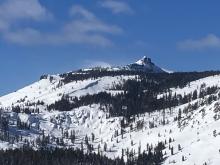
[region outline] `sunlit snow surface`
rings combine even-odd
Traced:
[[[220,120],[214,120],[214,115],[220,112],[215,112],[216,106],[216,101],[209,105],[206,104],[193,111],[183,115],[180,123],[174,120],[178,113],[178,110],[188,106],[188,104],[183,105],[170,109],[165,110],[165,116],[161,110],[150,114],[141,114],[138,119],[136,116],[136,121],[140,120],[144,120],[144,128],[140,130],[135,129],[136,123],[133,123],[134,130],[130,132],[130,127],[126,128],[126,132],[122,137],[120,134],[120,123],[121,117],[108,118],[108,113],[104,110],[100,110],[100,105],[95,105],[81,107],[68,112],[62,112],[54,111],[48,112],[45,106],[37,106],[41,109],[39,114],[18,114],[21,121],[31,123],[31,130],[22,130],[20,133],[25,137],[30,140],[36,139],[39,135],[38,128],[45,131],[46,136],[48,134],[52,137],[61,137],[64,130],[70,132],[75,129],[76,134],[76,143],[73,145],[68,138],[63,141],[70,147],[76,147],[80,148],[81,141],[84,141],[86,134],[89,138],[89,142],[93,144],[96,153],[98,149],[98,144],[103,149],[104,143],[107,143],[107,152],[104,152],[108,157],[113,158],[121,155],[122,149],[133,149],[137,152],[140,144],[142,151],[146,150],[147,143],[155,145],[161,141],[167,141],[166,148],[162,153],[166,153],[164,164],[184,164],[191,165],[196,164],[200,165],[204,163],[216,165],[220,164]],[[48,105],[62,98],[62,94],[68,94],[72,96],[82,96],[88,94],[94,94],[102,91],[106,91],[115,94],[123,91],[116,91],[112,89],[113,84],[117,84],[129,79],[133,79],[135,76],[126,76],[106,77],[95,79],[90,79],[82,81],[73,82],[57,87],[61,78],[58,76],[51,81],[48,79],[43,79],[20,90],[0,98],[1,107],[8,108],[11,122],[15,120],[17,114],[10,111],[10,106],[15,105],[25,106],[25,102],[32,102],[43,101]],[[195,81],[183,88],[172,89],[172,94],[176,93],[182,95],[193,92],[196,89],[200,89],[201,85],[205,83],[206,87],[216,85],[220,87],[220,76],[212,76]],[[11,144],[4,142],[0,142],[0,148],[4,149],[20,147],[23,144]],[[168,145],[169,137],[175,140],[169,145],[174,147],[174,155],[171,155]],[[149,129],[149,122],[153,122],[153,120],[156,127]],[[163,125],[159,124],[164,117],[167,124]],[[91,140],[91,134],[94,133],[95,137],[94,143]],[[18,100],[26,98],[24,103],[19,103]],[[119,136],[114,136],[116,129],[119,133]],[[216,130],[216,136],[213,136],[213,130]],[[178,151],[179,143],[182,150]],[[11,127],[12,134],[15,128]],[[185,161],[181,160],[184,155]],[[165,94],[158,95],[158,98]],[[130,144],[133,140],[133,146]],[[50,145],[56,146],[55,143]]]

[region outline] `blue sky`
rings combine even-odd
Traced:
[[[218,0],[207,1],[195,0],[176,1],[176,0],[111,0],[67,0],[63,1],[59,0],[0,0],[0,72],[1,76],[0,85],[0,95],[6,94],[38,80],[40,75],[45,74],[49,74],[60,73],[81,68],[89,67],[97,65],[122,65],[133,62],[145,55],[151,57],[154,62],[161,67],[176,71],[185,71],[220,70],[220,12],[219,8],[220,4]]]

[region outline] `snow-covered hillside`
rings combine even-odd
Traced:
[[[74,81],[67,84],[64,84],[61,80],[63,79],[59,76],[57,76],[51,75],[53,76],[49,76],[45,79],[42,79],[28,86],[13,93],[7,95],[0,98],[0,101],[3,107],[11,106],[13,103],[14,107],[16,105],[24,105],[25,103],[42,101],[46,104],[50,104],[57,100],[61,99],[62,95],[68,94],[70,96],[75,96],[77,97],[82,96],[88,94],[93,94],[98,93],[104,91],[106,91],[112,94],[114,94],[120,92],[112,89],[113,85],[122,83],[127,80],[130,79],[134,78],[134,76],[129,76],[103,77],[95,79],[88,79],[80,81]]]
[[[158,99],[165,95],[185,95],[192,93],[196,90],[198,94],[209,87],[216,86],[217,90],[210,94],[199,97],[188,102],[174,107],[155,111],[150,113],[143,113],[132,116],[133,122],[128,122],[124,117],[120,116],[111,117],[106,107],[102,104],[95,104],[87,105],[67,111],[48,110],[48,106],[58,101],[65,95],[72,97],[80,97],[88,94],[93,95],[104,91],[113,95],[125,92],[122,90],[117,90],[113,87],[122,84],[128,80],[136,79],[137,75],[106,76],[73,81],[66,83],[63,82],[63,77],[59,75],[48,76],[24,88],[0,98],[1,114],[1,119],[7,118],[9,122],[9,128],[8,129],[13,140],[6,140],[10,138],[6,138],[1,139],[0,148],[18,148],[24,145],[28,145],[36,149],[40,146],[40,139],[47,137],[47,145],[53,147],[69,147],[80,148],[86,151],[100,152],[111,158],[119,157],[123,156],[126,161],[126,150],[137,156],[138,152],[145,152],[149,146],[156,146],[159,142],[163,142],[166,148],[162,151],[165,159],[163,164],[198,164],[198,165],[206,163],[215,165],[220,164],[220,102],[219,97],[220,79],[220,75],[212,76],[200,79],[189,83],[183,88],[171,88],[169,92],[158,94]],[[11,109],[18,106],[24,109],[20,112]],[[125,126],[122,127],[121,121],[124,120]],[[25,112],[25,108],[29,108],[30,112]]]

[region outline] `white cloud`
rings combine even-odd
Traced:
[[[97,34],[88,35],[83,33],[78,33],[73,29],[72,28],[73,32],[69,31],[60,31],[56,33],[55,32],[51,33],[44,33],[32,28],[28,28],[20,30],[7,32],[3,36],[6,41],[13,43],[21,45],[56,45],[77,44],[85,44],[89,45],[105,47],[113,45],[112,41],[105,37],[101,35]]]
[[[91,12],[87,10],[83,7],[79,5],[75,5],[71,7],[70,12],[69,12],[71,16],[75,16],[77,15],[82,18],[84,19],[91,20],[96,20],[96,16]]]
[[[183,50],[196,50],[213,49],[220,48],[220,37],[217,36],[213,34],[208,34],[208,35],[202,38],[196,40],[190,39],[180,42],[177,44],[178,48],[182,49]]]
[[[26,45],[31,44],[35,44],[39,42],[41,42],[41,39],[44,43],[45,40],[42,40],[42,36],[40,32],[34,29],[29,28],[25,28],[27,29],[18,30],[14,32],[13,31],[9,31],[5,32],[3,36],[5,40],[9,41],[7,42],[12,42],[17,44]]]
[[[108,68],[112,66],[108,63],[103,61],[96,61],[90,60],[86,60],[85,63],[85,67],[90,68],[99,67]]]
[[[0,19],[0,32],[1,32],[8,29],[9,28],[9,24],[6,22]]]
[[[45,7],[40,4],[38,0],[6,0],[1,3],[0,4],[0,33],[3,39],[7,40],[7,41],[15,43],[24,44],[27,42],[35,42],[40,39],[40,32],[34,29],[30,28],[31,27],[26,28],[22,26],[23,21],[38,22],[43,21],[50,20],[54,17],[53,16]]]
[[[72,17],[73,15],[74,19],[74,20],[66,26],[66,29],[77,29],[77,31],[84,32],[100,32],[116,34],[122,32],[122,29],[116,26],[107,24],[101,21],[92,13],[81,6],[73,6],[70,11]],[[76,18],[79,17],[78,19]]]
[[[134,12],[130,6],[126,3],[118,0],[105,0],[101,2],[100,1],[100,5],[105,8],[109,9],[115,14],[123,13],[128,14],[133,14]]]
[[[137,47],[140,47],[145,48],[150,46],[150,44],[145,41],[141,40],[138,40],[134,42],[133,45]]]
[[[38,21],[50,19],[52,18],[52,14],[45,9],[38,1],[39,0],[6,0],[2,3],[0,3],[0,30],[6,30],[9,28],[15,23],[19,21],[26,20],[31,20]]]
[[[106,35],[113,34],[119,34],[123,32],[123,30],[117,26],[108,24],[100,20],[91,12],[81,6],[77,5],[72,7],[70,11],[71,20],[63,25],[60,29],[52,32],[43,32],[39,30],[29,27],[12,30],[11,29],[4,32],[3,35],[4,39],[9,42],[23,45],[50,44],[58,45],[67,44],[85,44],[104,47],[108,46],[113,45],[112,41]],[[0,28],[1,26],[1,20],[0,22]]]

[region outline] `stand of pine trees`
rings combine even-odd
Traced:
[[[123,92],[115,95],[111,95],[110,93],[105,92],[101,92],[97,94],[91,95],[87,95],[79,97],[71,97],[67,95],[64,95],[61,100],[57,101],[53,104],[49,105],[46,109],[50,110],[68,111],[82,106],[86,106],[94,104],[99,104],[107,110],[110,114],[110,116],[123,116],[129,119],[130,116],[144,113],[148,112],[152,112],[156,110],[161,110],[177,106],[188,103],[199,98],[203,98],[208,95],[214,94],[220,89],[216,86],[206,88],[204,84],[199,87],[200,91],[195,90],[194,92],[183,95],[170,93],[168,89],[173,86],[172,81],[170,83],[166,82],[155,82],[150,80],[146,78],[142,78],[140,79],[135,79],[126,81],[125,83],[119,86],[114,86],[114,90],[122,90]],[[158,98],[158,95],[165,92],[168,93]],[[210,98],[210,102],[214,98]]]
[[[163,157],[162,150],[164,147],[162,143],[160,143],[154,150],[151,150],[146,153],[141,154],[140,153],[138,157],[129,157],[126,163],[123,158],[117,158],[113,160],[99,154],[92,153],[86,154],[81,151],[82,150],[76,149],[77,150],[71,149],[57,149],[59,148],[52,149],[48,149],[34,150],[30,148],[17,149],[13,150],[0,150],[0,164],[3,165],[143,165],[152,164],[157,165],[161,164],[164,159]]]
[[[189,82],[197,80],[206,77],[215,75],[220,74],[220,71],[215,71],[195,72],[176,72],[171,74],[165,73],[148,73],[141,71],[124,70],[112,71],[108,71],[107,69],[103,68],[96,68],[98,69],[87,71],[80,70],[66,73],[59,75],[63,78],[62,82],[65,84],[74,81],[81,81],[87,79],[95,79],[106,76],[113,76],[111,77],[125,75],[123,76],[134,75],[138,75],[142,77],[144,77],[150,80],[157,81],[168,83],[173,84],[177,86],[183,87],[184,86]],[[40,79],[44,79],[48,77],[47,75],[43,75]],[[54,78],[50,77],[50,82]]]

